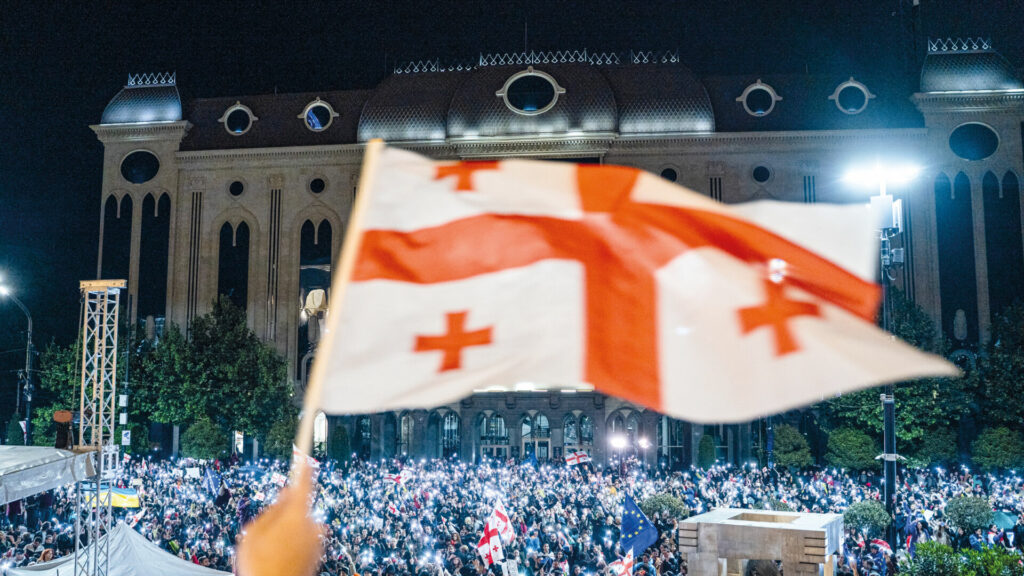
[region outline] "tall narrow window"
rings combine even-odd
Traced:
[[[137,318],[144,319],[150,315],[157,317],[164,317],[166,301],[170,212],[170,196],[163,193],[156,202],[152,195],[147,195],[143,201],[142,212],[139,271],[139,291],[137,309]]]
[[[1000,313],[1016,299],[1024,297],[1024,247],[1022,243],[1019,182],[1014,172],[1006,172],[1001,185],[996,175],[988,171],[983,178],[986,249],[990,310],[993,315]]]
[[[299,316],[297,360],[301,360],[319,340],[329,303],[331,272],[331,251],[333,231],[329,222],[324,220],[317,225],[307,219],[300,230],[299,291],[301,312]],[[321,291],[311,297],[315,291]]]
[[[130,262],[131,234],[133,202],[130,196],[126,195],[120,201],[114,196],[108,197],[104,206],[103,239],[102,266],[101,274],[103,278],[122,279],[128,279]]]
[[[411,415],[406,414],[401,417],[400,422],[399,437],[397,454],[400,456],[408,455],[412,447],[412,443],[414,430],[414,420]]]
[[[971,184],[969,178],[962,172],[955,177],[952,189],[948,178],[943,174],[936,179],[935,188],[939,261],[939,277],[943,333],[957,341],[977,342],[978,333],[977,291],[971,198]]]
[[[237,227],[232,228],[231,224],[226,222],[221,228],[219,243],[218,288],[218,295],[229,298],[235,305],[243,309],[247,307],[250,240],[249,226],[244,222],[239,223]]]
[[[579,444],[579,439],[577,423],[575,416],[571,413],[567,413],[564,417],[563,422],[563,444],[566,446],[575,446]]]
[[[372,439],[372,422],[370,416],[359,416],[356,425],[357,431],[356,440],[357,438],[356,453],[363,459],[368,459],[371,453]]]
[[[441,454],[443,458],[449,458],[453,456],[457,456],[459,452],[460,436],[460,417],[454,412],[447,412],[442,420],[441,441]]]

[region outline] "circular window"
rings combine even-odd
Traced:
[[[228,188],[230,194],[235,197],[239,196],[243,193],[245,188],[244,184],[240,181],[232,181]]]
[[[151,152],[143,150],[138,150],[129,154],[122,160],[121,167],[121,174],[126,181],[136,184],[141,184],[149,181],[153,179],[159,171],[160,165],[159,159]]]
[[[670,167],[662,170],[661,173],[661,177],[671,182],[676,182],[678,175],[675,169]]]
[[[771,86],[763,83],[759,78],[756,82],[748,86],[739,97],[735,98],[737,102],[741,102],[747,113],[756,117],[762,117],[767,115],[773,111],[776,102],[782,99]]]
[[[325,181],[321,178],[315,178],[309,182],[309,190],[315,194],[319,194],[325,190],[326,185]]]
[[[227,109],[224,114],[218,121],[224,124],[224,126],[228,133],[237,136],[244,134],[252,127],[253,122],[257,119],[248,107],[236,101],[235,104]]]
[[[763,183],[767,182],[770,178],[772,173],[768,167],[761,165],[755,167],[752,171],[752,177],[755,181],[759,183]]]
[[[999,136],[993,129],[986,125],[978,123],[968,123],[959,126],[952,131],[949,137],[949,147],[960,158],[973,161],[985,159],[994,154],[999,145]]]
[[[543,72],[534,70],[532,66],[523,71],[517,73],[510,77],[496,95],[503,98],[507,107],[514,112],[524,115],[538,115],[546,112],[555,106],[559,95],[565,93],[565,89],[559,86],[553,77]]]
[[[339,116],[328,103],[319,98],[309,103],[298,117],[304,120],[306,126],[310,131],[319,132],[325,130],[330,126],[334,118]]]
[[[846,114],[853,115],[861,113],[867,108],[869,101],[875,97],[863,83],[856,81],[852,76],[849,80],[838,85],[829,99],[834,100],[836,105],[839,110]]]

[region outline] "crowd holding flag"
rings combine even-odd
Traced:
[[[298,462],[304,462],[306,466],[307,466],[313,470],[319,469],[320,465],[316,459],[302,451],[297,446],[293,444],[293,465]]]
[[[501,536],[497,528],[489,521],[484,526],[483,534],[477,545],[477,550],[485,564],[487,566],[504,561],[504,555],[501,540]]]
[[[515,530],[509,516],[500,500],[496,505],[488,520],[488,524],[493,525],[501,537],[501,540],[506,544],[511,543],[515,538]]]
[[[620,544],[623,550],[630,550],[639,555],[656,542],[658,537],[658,530],[636,503],[631,496],[627,494],[624,499],[621,526]]]
[[[624,558],[614,561],[608,565],[609,571],[612,576],[632,576],[633,572],[634,559],[633,550],[629,549]]]
[[[220,475],[211,468],[207,467],[202,483],[204,489],[210,494],[215,496],[219,494],[222,481]]]
[[[567,465],[576,465],[588,462],[591,462],[591,458],[586,452],[582,451],[574,451],[566,454],[564,458]]]

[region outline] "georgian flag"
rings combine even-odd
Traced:
[[[397,485],[401,485],[405,481],[405,477],[400,473],[393,474],[387,473],[383,475],[383,480],[386,482],[391,482]]]
[[[318,470],[320,465],[317,460],[301,451],[297,446],[293,444],[293,466],[299,462],[304,461],[309,468],[314,471]]]
[[[615,561],[608,565],[609,571],[612,576],[632,576],[634,563],[633,551],[631,548],[624,558]]]
[[[501,537],[497,529],[491,522],[485,524],[483,535],[477,545],[478,552],[486,565],[494,564],[500,562],[504,559]]]
[[[583,451],[574,451],[565,455],[565,463],[570,466],[592,461],[587,453]]]
[[[738,422],[812,403],[836,394],[891,381],[958,374],[953,365],[896,340],[873,324],[881,291],[873,281],[878,251],[869,211],[862,206],[760,202],[730,207],[637,169],[522,160],[464,163],[436,162],[409,152],[386,148],[368,165],[345,243],[354,255],[340,264],[334,286],[345,287],[316,358],[313,380],[322,386],[321,409],[339,414],[440,406],[481,390],[587,387],[693,422]]]
[[[515,537],[515,531],[509,516],[505,510],[502,503],[498,501],[488,520],[488,524],[494,526],[498,532],[503,542],[507,544],[513,541]]]

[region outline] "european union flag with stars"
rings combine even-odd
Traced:
[[[624,552],[632,548],[634,557],[641,555],[645,550],[656,542],[658,537],[658,531],[651,521],[645,515],[628,493],[625,498],[621,527],[620,543]]]

